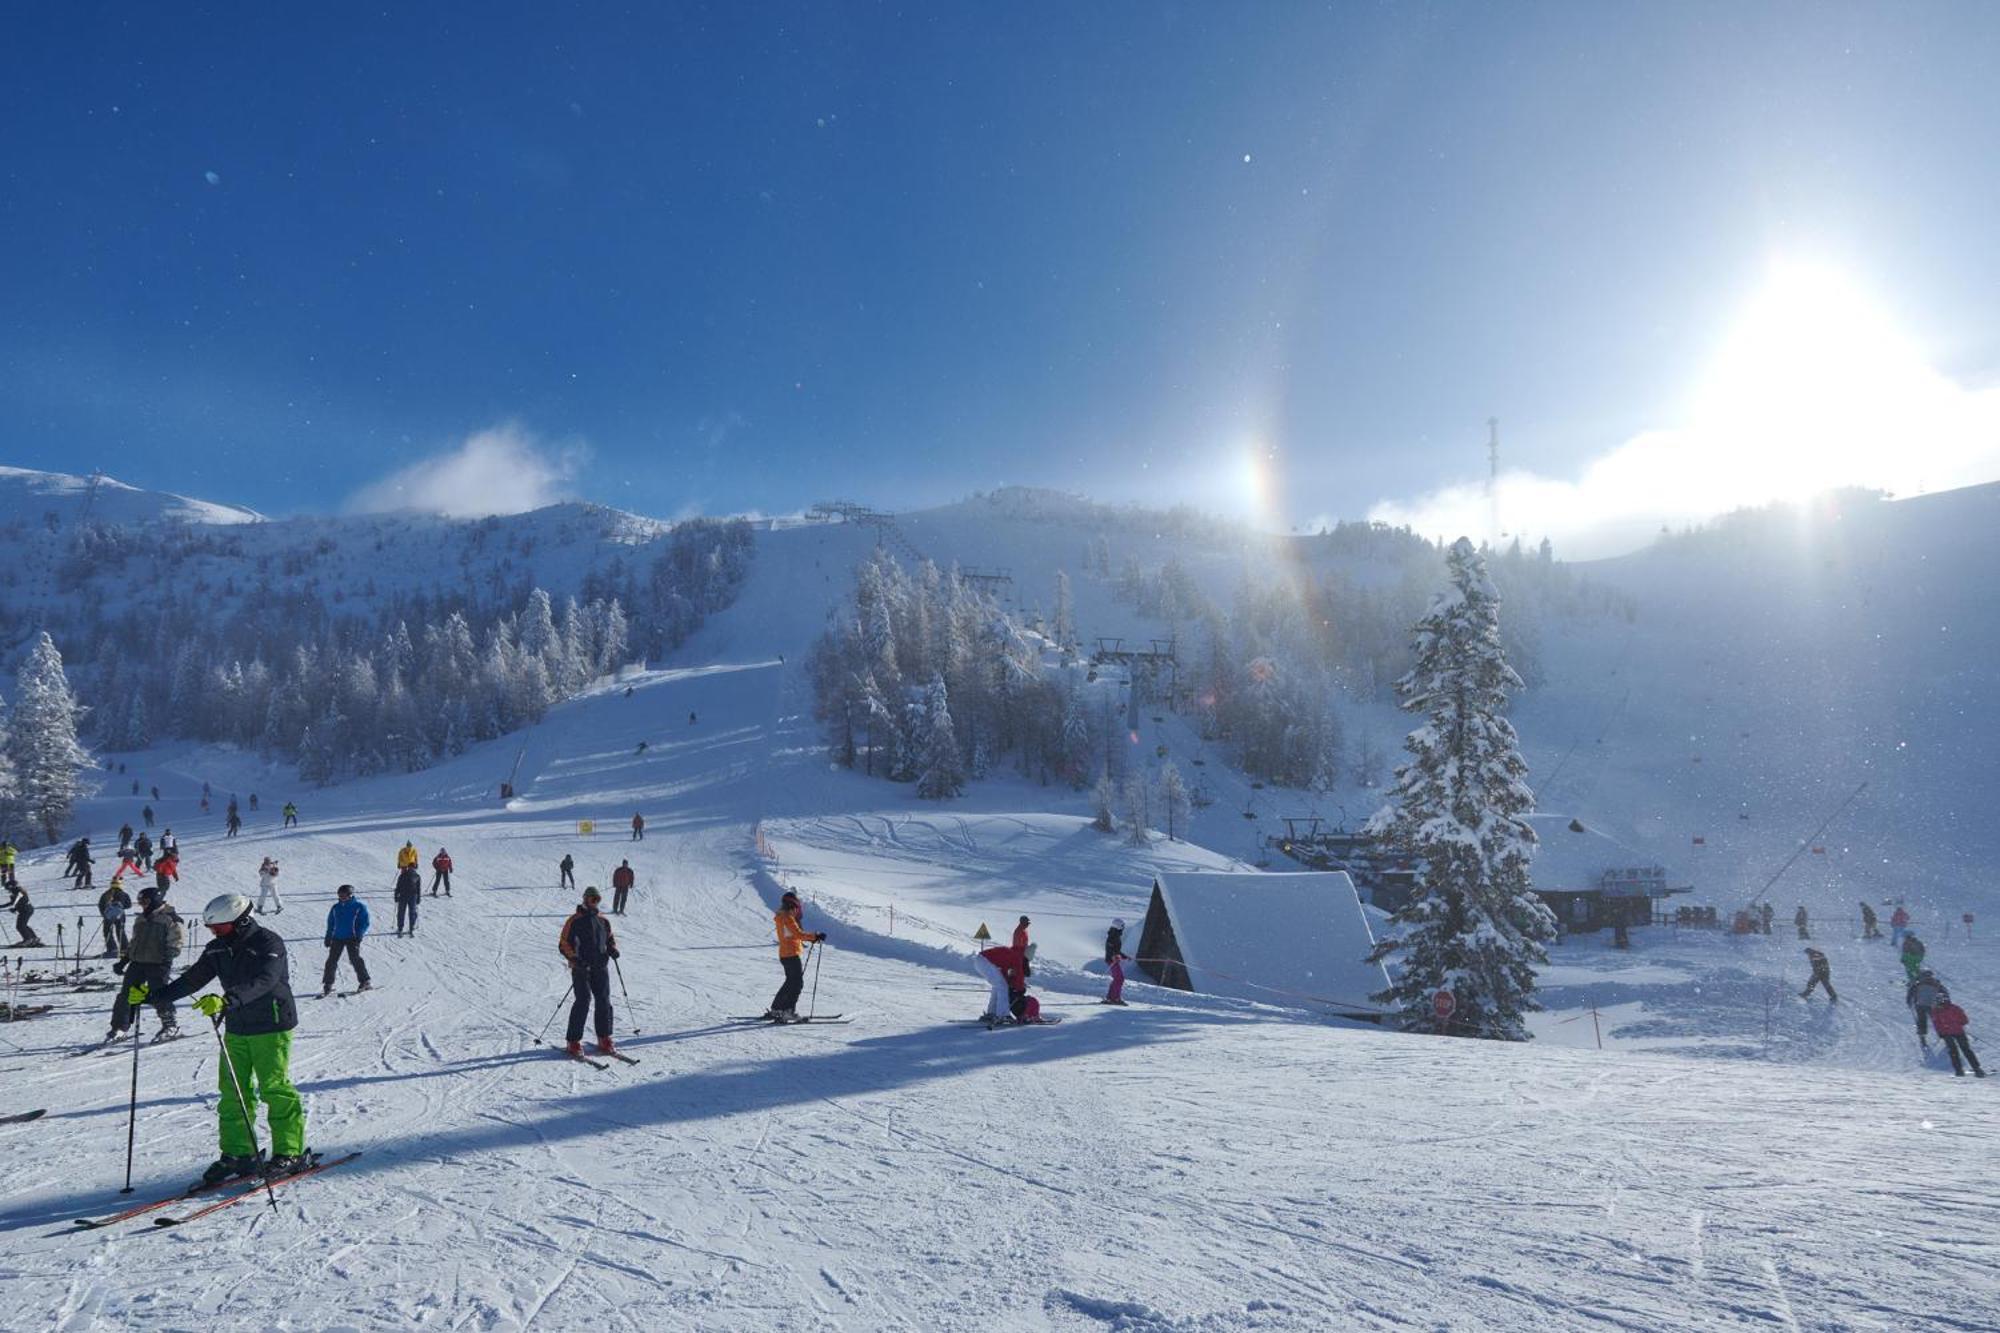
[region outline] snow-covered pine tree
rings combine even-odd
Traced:
[[[1160,776],[1160,796],[1167,823],[1167,833],[1170,841],[1176,841],[1186,831],[1190,812],[1189,793],[1177,766],[1168,761],[1162,764]]]
[[[923,798],[941,800],[960,794],[964,788],[965,772],[950,712],[946,686],[941,675],[934,675],[927,689],[916,737],[918,795]]]
[[[1397,768],[1391,801],[1370,820],[1367,828],[1420,866],[1414,895],[1392,917],[1372,959],[1397,959],[1394,982],[1375,998],[1396,1005],[1406,1030],[1431,1026],[1434,993],[1448,989],[1457,1001],[1452,1027],[1469,1035],[1526,1041],[1525,1014],[1540,1007],[1534,997],[1534,967],[1547,960],[1544,946],[1557,932],[1553,914],[1531,891],[1528,869],[1536,838],[1523,817],[1535,805],[1514,730],[1503,716],[1509,691],[1522,684],[1501,650],[1496,594],[1477,550],[1462,537],[1447,552],[1448,582],[1412,630],[1413,667],[1398,683],[1401,708],[1426,717],[1404,742],[1411,759]]]
[[[1108,773],[1100,773],[1092,794],[1094,814],[1091,827],[1103,833],[1113,832],[1116,826],[1115,811],[1117,792]]]
[[[13,828],[21,812],[21,790],[18,773],[14,764],[10,730],[5,714],[5,700],[0,698],[0,830]]]
[[[1128,841],[1137,846],[1147,845],[1150,819],[1150,785],[1144,770],[1134,769],[1126,778],[1124,790],[1125,823]]]
[[[41,830],[49,842],[56,841],[83,791],[81,772],[93,762],[77,740],[80,709],[65,675],[62,659],[48,632],[40,631],[19,674],[11,738],[11,753],[19,784],[19,806],[24,817]]]
[[[1069,577],[1065,571],[1057,570],[1055,592],[1055,606],[1052,629],[1057,646],[1066,653],[1074,651],[1077,641],[1073,596]]]

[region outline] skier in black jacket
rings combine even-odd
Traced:
[[[559,950],[569,964],[575,997],[567,1029],[567,1051],[571,1056],[581,1055],[581,1040],[586,1017],[595,1004],[595,1030],[599,1052],[613,1052],[613,1013],[609,997],[611,960],[620,957],[610,921],[600,911],[601,895],[594,885],[584,890],[583,900],[559,932]]]
[[[412,866],[402,869],[396,882],[393,895],[396,906],[396,934],[399,938],[405,934],[405,923],[407,919],[407,933],[412,936],[416,933],[418,914],[422,893],[421,872]]]
[[[270,1175],[292,1174],[309,1166],[303,1103],[289,1076],[289,1056],[298,1014],[290,986],[285,940],[254,917],[251,900],[240,894],[225,894],[209,902],[203,917],[214,938],[182,976],[155,995],[143,983],[127,990],[130,1004],[170,1002],[190,995],[214,981],[222,987],[223,994],[203,996],[194,1007],[224,1028],[227,1060],[218,1061],[220,1156],[202,1178],[211,1184],[263,1170]],[[253,1128],[245,1114],[253,1094],[265,1104],[272,1156],[267,1166],[257,1160]]]

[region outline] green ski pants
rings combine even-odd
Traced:
[[[291,1031],[247,1036],[224,1035],[230,1062],[218,1061],[220,1151],[225,1155],[248,1156],[254,1152],[253,1128],[245,1119],[245,1109],[259,1099],[265,1104],[272,1156],[292,1156],[305,1152],[306,1130],[302,1099],[288,1076]],[[229,1082],[232,1064],[241,1086],[241,1098]]]

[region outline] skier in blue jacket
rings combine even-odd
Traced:
[[[369,973],[361,953],[361,945],[369,928],[370,920],[367,906],[355,897],[353,885],[343,884],[337,889],[337,902],[329,909],[325,941],[329,954],[324,968],[322,998],[332,992],[340,957],[344,951],[351,961],[359,983],[359,990],[365,991],[371,988]]]

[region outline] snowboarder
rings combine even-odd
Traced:
[[[139,859],[140,868],[145,871],[151,871],[153,867],[154,844],[149,833],[141,831],[134,844],[133,849]]]
[[[1805,989],[1801,994],[1801,998],[1809,998],[1815,986],[1823,986],[1831,1002],[1837,1002],[1837,995],[1831,983],[1828,959],[1824,953],[1814,948],[1809,947],[1805,950],[1811,969],[1811,976]]]
[[[1892,945],[1899,944],[1903,936],[1907,931],[1911,918],[1905,906],[1899,903],[1890,917],[1891,929],[1890,941]]]
[[[287,828],[298,825],[298,811],[296,805],[288,800],[282,808],[282,827]]]
[[[631,840],[643,840],[645,823],[643,816],[635,812],[631,822]]]
[[[1794,914],[1794,922],[1798,938],[1802,940],[1809,939],[1809,917],[1806,907],[1801,903]]]
[[[336,890],[337,900],[328,913],[325,942],[328,952],[322,976],[322,998],[332,992],[339,962],[343,952],[351,962],[361,991],[371,989],[370,976],[360,950],[371,922],[365,904],[355,897],[353,885],[343,884]]]
[[[165,851],[155,859],[153,867],[156,886],[164,896],[178,879],[178,857]]]
[[[42,947],[43,943],[29,925],[34,909],[26,889],[17,883],[8,885],[10,895],[7,905],[15,914],[15,927],[18,937],[18,944],[22,947]]]
[[[572,856],[566,853],[559,863],[559,869],[561,877],[559,887],[573,890],[576,886],[574,882],[574,861]]]
[[[566,1051],[573,1056],[580,1056],[585,1019],[595,1008],[596,1047],[602,1053],[613,1053],[613,1013],[610,1001],[610,960],[620,957],[611,924],[600,911],[601,895],[594,886],[585,889],[581,903],[559,930],[558,950],[569,965],[574,999],[566,1032]]]
[[[1914,1012],[1917,1033],[1921,1047],[1927,1050],[1928,1021],[1936,1005],[1949,999],[1948,991],[1930,969],[1923,969],[1906,989],[1906,1003]]]
[[[1871,906],[1864,901],[1860,903],[1860,908],[1863,927],[1863,939],[1877,939],[1882,938],[1879,928],[1877,915]]]
[[[155,813],[151,804],[142,807],[142,821],[145,828],[150,829],[155,825]]]
[[[407,841],[398,852],[395,863],[398,870],[414,869],[418,866],[420,857],[412,841]]]
[[[1110,985],[1102,1002],[1111,1005],[1125,1005],[1122,995],[1124,980],[1123,962],[1129,957],[1122,951],[1122,939],[1125,923],[1122,918],[1116,918],[1107,932],[1105,944],[1105,958],[1111,978]]]
[[[407,920],[407,933],[412,936],[416,933],[419,907],[422,895],[422,882],[420,872],[412,865],[402,870],[394,886],[393,897],[396,907],[396,935],[401,938],[405,933],[405,924]]]
[[[274,912],[281,913],[283,909],[282,900],[278,890],[279,863],[273,858],[267,856],[262,859],[258,873],[259,895],[256,909],[259,914],[266,912],[267,903]]]
[[[1922,941],[1912,932],[1906,932],[1903,938],[1900,960],[1908,980],[1914,983],[1921,968],[1922,961],[1927,951]]]
[[[1965,1031],[1969,1021],[1965,1011],[1947,998],[1932,1009],[1932,1021],[1950,1056],[1956,1076],[1964,1076],[1964,1065],[1969,1064],[1976,1076],[1982,1078],[1986,1076],[1973,1051]]]
[[[825,932],[807,932],[802,925],[802,905],[795,892],[786,889],[773,919],[784,980],[762,1017],[775,1021],[797,1021],[796,1002],[804,987],[804,969],[801,954],[805,945],[824,942]]]
[[[169,982],[171,966],[185,944],[185,929],[179,916],[158,891],[150,886],[139,891],[139,912],[131,931],[129,944],[122,958],[111,969],[125,978],[116,995],[107,1042],[114,1041],[130,1027],[134,1008],[129,999],[129,989],[139,985],[155,993],[152,1002],[162,1024],[156,1042],[178,1034],[175,1005],[159,994]]]
[[[430,889],[431,896],[437,896],[441,884],[443,888],[444,896],[451,896],[451,874],[453,866],[452,861],[445,848],[440,847],[431,864],[434,873]]]
[[[109,885],[98,900],[104,943],[103,958],[117,958],[129,948],[125,918],[133,902],[125,889],[121,876],[114,875]]]
[[[635,882],[635,875],[629,865],[629,860],[621,860],[621,865],[612,873],[611,882],[614,891],[612,910],[613,914],[624,914],[629,894]]]
[[[91,869],[94,863],[90,854],[88,837],[78,839],[69,850],[66,862],[65,874],[73,879],[73,889],[81,890],[93,887]]]
[[[1021,915],[1012,934],[1011,946],[1026,955],[1029,943],[1029,934],[1030,918],[1025,915]]]
[[[218,1061],[218,1131],[220,1154],[201,1179],[211,1185],[260,1171],[274,1177],[295,1173],[309,1166],[303,1103],[289,1076],[289,1055],[298,1013],[290,986],[284,941],[273,929],[255,922],[248,897],[228,893],[209,902],[203,919],[214,937],[192,966],[157,994],[159,1000],[170,1001],[189,996],[215,980],[224,994],[202,996],[194,1006],[224,1030],[223,1044],[229,1059]],[[252,1091],[265,1105],[272,1155],[267,1165],[257,1159],[253,1126],[248,1117]],[[136,1006],[153,998],[150,986],[129,986],[128,1001]]]
[[[1027,979],[1030,974],[1030,965],[1023,951],[1009,946],[994,946],[975,955],[972,969],[989,987],[989,1000],[981,1019],[989,1026],[1015,1021],[1016,995],[1025,996]]]
[[[240,815],[232,808],[226,817],[226,838],[234,838],[238,836],[242,823]]]

